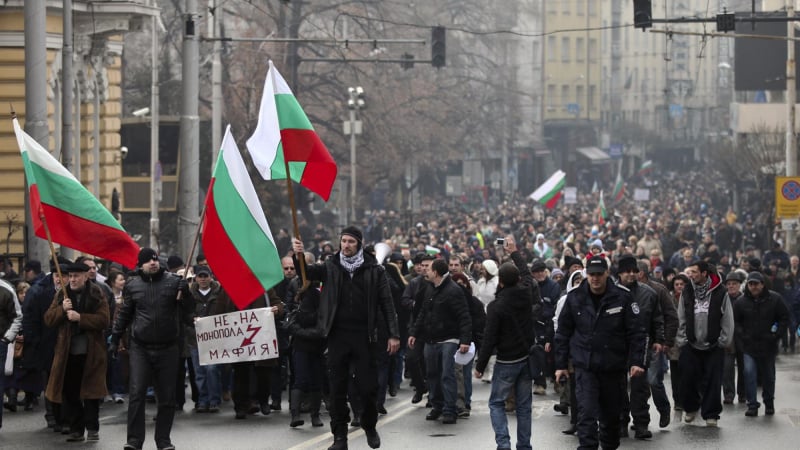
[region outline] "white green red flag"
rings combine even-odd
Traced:
[[[653,170],[653,164],[651,160],[646,160],[648,161],[644,161],[637,173],[637,176],[644,176],[652,172]]]
[[[599,200],[597,208],[597,221],[599,225],[604,225],[607,218],[607,212],[606,207],[604,201],[604,194],[602,190],[600,192]]]
[[[47,236],[42,218],[46,221],[53,242],[72,249],[121,264],[129,268],[136,267],[139,246],[127,233],[106,207],[93,195],[57,160],[34,139],[22,130],[17,119],[13,118],[13,127],[22,158],[28,187],[32,221],[36,236],[47,240]]]
[[[291,179],[314,192],[327,201],[337,174],[337,165],[315,131],[311,123],[286,82],[281,76],[270,59],[261,102],[257,126],[246,144],[254,164],[264,180],[286,179],[286,172],[284,160],[288,162]]]
[[[215,277],[238,308],[243,309],[283,279],[282,266],[270,228],[242,157],[228,126],[225,133],[206,199],[205,218],[202,239],[202,248]]]
[[[621,175],[621,170],[618,170],[617,176],[612,196],[615,202],[619,202],[624,198],[625,192],[626,187]]]
[[[561,197],[563,188],[564,188],[566,175],[564,171],[558,170],[528,197],[540,203],[549,209],[554,208]]]

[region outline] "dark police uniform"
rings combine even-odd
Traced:
[[[568,294],[558,321],[558,329],[555,336],[556,370],[566,370],[570,358],[575,368],[576,394],[578,402],[578,434],[581,448],[617,448],[619,444],[619,427],[622,404],[622,380],[630,366],[645,367],[647,336],[645,326],[639,316],[640,310],[627,289],[616,285],[609,278],[604,294],[593,300],[587,280]]]

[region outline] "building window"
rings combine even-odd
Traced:
[[[561,0],[562,8],[562,13],[566,15],[570,14],[570,6],[571,0]]]
[[[575,7],[576,15],[580,15],[580,16],[584,15],[586,7],[585,2],[587,0],[576,0],[575,3]]]
[[[567,103],[569,103],[570,96],[569,94],[570,88],[569,90],[569,85],[562,85],[561,90],[561,96],[560,103],[566,108]]]
[[[596,110],[595,98],[596,94],[596,85],[593,84],[589,86],[588,104],[587,107],[589,111],[593,111]]]
[[[574,58],[578,61],[584,61],[586,52],[584,38],[578,37],[580,38],[576,38],[576,58]]]
[[[597,5],[599,2],[595,0],[589,0],[588,3],[588,11],[590,16],[596,16],[597,14]]]
[[[547,61],[555,61],[556,59],[556,37],[552,36],[548,36],[547,47]]]
[[[588,102],[586,100],[584,92],[584,86],[582,85],[577,85],[576,88],[575,98],[575,103],[584,107],[586,106]]]
[[[552,109],[556,103],[555,101],[556,91],[556,86],[553,84],[549,84],[547,87],[547,98],[546,105],[547,103],[549,109]]]
[[[564,62],[569,62],[570,60],[570,38],[566,37],[562,37],[561,52],[561,61]]]
[[[596,62],[598,59],[598,48],[597,39],[595,38],[590,38],[589,40],[589,44],[588,55],[590,62]]]

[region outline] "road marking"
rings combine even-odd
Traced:
[[[324,442],[333,440],[333,436],[329,432],[314,438],[310,439],[295,446],[291,447],[286,450],[303,450],[313,448],[319,448],[319,444]],[[377,422],[376,428],[379,429],[386,425],[415,410],[420,410],[422,409],[414,405],[410,405],[394,413],[385,416]],[[348,433],[348,439],[356,438],[364,435],[364,430],[359,428]]]

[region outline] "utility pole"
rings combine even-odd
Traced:
[[[80,184],[80,148],[77,149],[77,159],[73,150],[74,137],[73,132],[73,113],[74,105],[73,88],[74,84],[73,69],[73,37],[72,14],[72,0],[63,0],[62,7],[62,91],[62,134],[61,145],[62,163],[69,172],[75,175]],[[60,255],[72,259],[72,250],[61,246]],[[78,108],[78,115],[81,109]]]
[[[212,59],[212,71],[211,73],[212,85],[212,154],[211,164],[212,174],[216,162],[221,144],[222,132],[222,96],[221,77],[221,41],[215,40],[213,44]],[[223,10],[220,6],[218,0],[209,0],[212,4],[209,9],[212,16],[209,22],[209,35],[215,38],[219,37],[221,25]]]
[[[183,90],[182,113],[180,121],[180,167],[178,205],[178,249],[179,254],[186,256],[190,253],[199,219],[199,198],[198,194],[199,182],[199,119],[198,115],[199,79],[199,45],[195,19],[197,15],[197,0],[185,0],[183,48],[182,75]]]
[[[46,3],[29,1],[24,3],[25,83],[25,119],[24,128],[27,133],[45,148],[49,148],[49,134],[46,93],[47,89],[46,22]],[[46,241],[36,237],[32,220],[28,189],[25,189],[25,252],[28,259],[35,259],[41,261],[44,265],[49,259],[49,249]]]
[[[786,98],[787,112],[786,135],[785,141],[786,147],[786,176],[797,176],[797,154],[795,130],[796,102],[796,78],[795,43],[794,39],[795,35],[795,23],[790,20],[787,24],[787,60],[786,73],[787,93]],[[787,226],[785,248],[791,252],[794,247],[795,230]],[[794,0],[786,0],[787,18],[793,18],[795,13],[794,6]]]
[[[158,237],[160,233],[159,210],[162,189],[159,150],[159,128],[160,124],[159,109],[159,76],[158,72],[159,62],[158,58],[159,52],[159,46],[157,30],[158,22],[158,15],[154,14],[151,18],[151,99],[150,112],[151,116],[150,157],[150,186],[151,190],[149,244],[150,248],[158,250]],[[156,0],[151,0],[152,6],[157,7]]]

